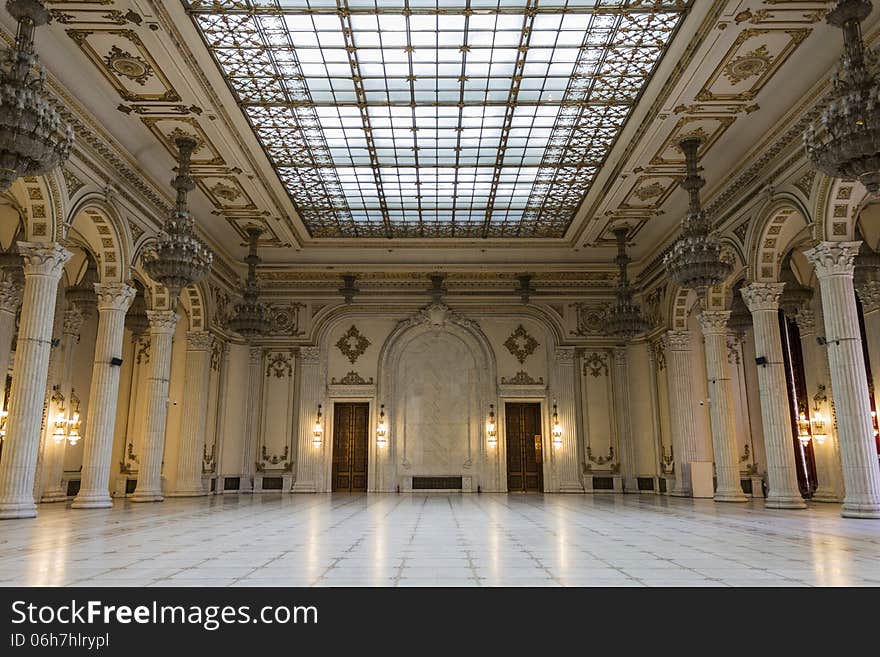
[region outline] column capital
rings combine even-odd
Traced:
[[[612,349],[612,353],[614,361],[617,366],[622,366],[626,365],[627,361],[627,350],[626,346],[622,345],[615,345]]]
[[[758,311],[777,311],[779,307],[778,302],[785,284],[780,282],[753,282],[741,288],[741,294],[750,312],[754,313]]]
[[[700,313],[698,318],[704,335],[727,335],[727,326],[731,311],[724,311],[720,310],[712,311],[705,310]]]
[[[866,281],[855,287],[856,291],[862,304],[864,314],[868,314],[880,309],[880,281]]]
[[[320,361],[320,347],[316,347],[309,346],[307,347],[300,347],[299,352],[303,364],[318,364]]]
[[[22,289],[21,285],[12,281],[2,281],[0,284],[0,311],[13,313],[17,312],[22,300]]]
[[[120,311],[125,313],[136,295],[136,289],[133,287],[121,282],[109,282],[107,283],[95,283],[94,286],[97,299],[97,305],[99,312],[110,311]]]
[[[83,316],[79,309],[74,304],[70,304],[64,312],[63,318],[62,333],[70,336],[78,337],[80,333],[81,327],[84,320]]]
[[[858,254],[862,241],[853,241],[851,242],[821,242],[816,246],[804,252],[809,261],[814,264],[817,277],[821,279],[833,276],[852,276],[854,269],[854,259]]]
[[[214,341],[214,336],[210,332],[204,331],[189,331],[186,336],[187,340],[187,351],[209,351],[212,349]]]
[[[573,365],[575,357],[575,348],[571,347],[557,347],[555,350],[555,359],[557,363],[565,365]]]
[[[150,334],[173,334],[179,317],[174,311],[168,310],[147,310],[146,312],[150,325]]]
[[[58,280],[62,272],[63,265],[72,257],[72,253],[59,244],[53,242],[43,243],[19,241],[18,246],[18,252],[22,257],[25,276],[46,276]]]
[[[690,351],[690,332],[686,330],[669,330],[662,336],[661,340],[664,350],[669,351]]]
[[[816,330],[816,319],[814,311],[812,309],[805,307],[799,308],[799,310],[795,318],[799,331],[802,337],[815,334]]]
[[[257,347],[251,346],[249,349],[249,365],[255,365],[260,364],[262,359],[262,353],[263,351],[261,347]]]

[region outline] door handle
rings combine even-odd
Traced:
[[[534,443],[536,458],[536,463],[541,464],[542,462],[542,440],[541,435],[534,435]]]

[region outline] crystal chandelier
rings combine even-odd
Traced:
[[[270,326],[267,307],[258,300],[259,294],[259,287],[256,275],[256,267],[261,261],[257,253],[257,241],[263,230],[256,226],[249,226],[247,232],[249,239],[249,252],[245,260],[248,266],[248,272],[242,302],[235,305],[235,313],[229,323],[230,328],[244,337],[254,337],[267,333]]]
[[[38,59],[34,49],[34,36],[35,28],[48,23],[51,16],[40,0],[7,0],[6,9],[18,23],[15,45],[4,52],[0,68],[0,192],[8,190],[15,180],[23,176],[44,175],[67,160],[74,137],[71,127],[62,121],[60,114],[49,104],[44,90],[45,73],[36,71]]]
[[[872,194],[880,194],[880,81],[876,72],[876,54],[864,47],[860,23],[872,12],[872,3],[868,0],[839,0],[838,4],[826,17],[826,22],[843,30],[845,52],[839,63],[828,102],[817,119],[805,130],[804,141],[807,154],[816,169],[834,178],[858,178]]]
[[[721,258],[721,244],[717,237],[711,233],[709,222],[701,207],[699,191],[706,181],[700,176],[697,160],[697,154],[701,142],[699,138],[690,137],[680,141],[679,146],[686,158],[686,175],[681,185],[689,193],[689,211],[683,224],[681,234],[664,259],[665,268],[673,281],[685,288],[693,289],[700,299],[704,298],[709,288],[722,282],[732,271],[732,265]]]
[[[618,254],[615,260],[619,269],[619,277],[615,302],[606,321],[606,330],[609,335],[620,338],[624,341],[629,340],[636,335],[647,330],[648,324],[641,316],[639,306],[634,303],[627,272],[628,265],[631,261],[626,252],[626,240],[629,230],[628,226],[620,226],[613,230],[617,243]]]
[[[65,295],[68,302],[74,304],[80,312],[85,316],[90,316],[96,311],[97,305],[97,299],[94,285],[99,282],[99,277],[96,263],[91,257],[87,256],[87,266],[82,278],[77,284],[67,288]]]
[[[176,139],[175,143],[178,149],[180,158],[177,176],[172,180],[172,186],[177,192],[176,205],[158,237],[154,250],[144,255],[144,267],[151,278],[167,288],[171,296],[171,307],[175,307],[181,290],[205,277],[209,271],[213,260],[213,254],[209,247],[194,234],[194,221],[187,208],[187,194],[194,189],[195,185],[190,175],[190,158],[197,144],[194,138],[184,136]]]

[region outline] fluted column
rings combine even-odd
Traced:
[[[856,290],[862,305],[864,324],[868,355],[872,377],[872,384],[876,409],[880,410],[880,281],[866,281],[859,285]]]
[[[212,334],[205,332],[188,332],[187,337],[187,346],[185,372],[185,390],[183,400],[183,413],[177,469],[177,481],[175,491],[170,495],[183,497],[206,495],[202,485],[203,455],[207,422],[208,400],[211,370],[211,351],[214,339]]]
[[[633,441],[629,389],[629,375],[627,347],[623,344],[613,347],[612,362],[612,393],[618,442],[620,450],[621,469],[623,477],[624,492],[638,492],[637,471]]]
[[[84,445],[81,487],[71,506],[76,509],[112,508],[112,501],[109,494],[109,481],[119,385],[120,366],[111,364],[112,358],[121,358],[125,316],[127,310],[134,298],[136,289],[123,283],[94,284],[99,315],[85,432],[83,439]]]
[[[37,516],[33,495],[35,471],[40,442],[41,422],[45,396],[51,340],[58,283],[65,262],[71,257],[71,253],[58,244],[18,242],[18,249],[24,260],[25,283],[7,422],[7,431],[2,460],[0,464],[0,518],[24,518]]]
[[[214,472],[220,481],[225,473],[224,449],[227,420],[227,407],[229,372],[229,361],[231,350],[229,342],[223,342],[220,360],[220,378],[218,386],[218,395],[215,437],[215,462]],[[222,489],[218,480],[217,491]]]
[[[710,404],[710,417],[712,433],[716,480],[715,500],[725,502],[746,502],[747,498],[742,490],[739,473],[739,458],[734,425],[734,405],[728,359],[727,334],[727,324],[731,311],[703,311],[699,318],[705,342],[705,353]]]
[[[18,284],[11,281],[1,281],[0,286],[0,403],[2,403],[5,392],[5,382],[10,360],[12,343],[15,332],[15,320],[22,298],[22,287]]]
[[[551,436],[550,441],[558,491],[583,493],[584,489],[580,478],[578,445],[579,441],[576,414],[575,375],[575,347],[558,347],[555,351],[555,367],[552,373],[552,388],[557,405],[558,419],[563,430],[561,446],[556,447]]]
[[[319,461],[318,457],[322,451],[312,445],[312,431],[316,417],[318,404],[323,403],[325,385],[319,347],[301,347],[298,356],[299,375],[298,438],[296,459],[296,479],[293,486],[293,492],[317,492],[317,475],[315,471]],[[325,434],[324,441],[329,438]]]
[[[691,381],[692,372],[691,363],[690,331],[670,330],[663,335],[662,342],[666,355],[667,385],[670,409],[670,426],[673,450],[675,454],[675,484],[669,495],[681,497],[691,496],[692,490],[690,471],[690,463],[698,459]]]
[[[240,491],[249,491],[253,490],[257,454],[256,452],[260,427],[261,390],[263,378],[262,373],[262,348],[252,346],[249,350],[249,357],[247,401],[244,434],[242,444],[242,473]]]
[[[796,509],[806,508],[798,487],[792,430],[778,314],[778,300],[785,283],[762,283],[756,282],[742,288],[742,296],[752,314],[756,356],[766,358],[766,363],[758,366],[758,380],[767,464],[768,490],[765,506],[769,508]]]
[[[839,453],[830,403],[813,400],[820,391],[819,385],[825,386],[825,396],[827,400],[832,399],[828,362],[826,352],[816,342],[816,325],[821,322],[821,314],[817,321],[816,315],[812,309],[805,307],[798,310],[796,318],[800,337],[806,388],[811,420],[815,417],[815,406],[821,403],[822,407],[818,409],[826,418],[826,440],[821,445],[813,438],[813,451],[815,456],[818,485],[811,499],[820,502],[840,502],[843,497]]]
[[[135,491],[130,499],[134,502],[154,502],[163,500],[161,477],[167,415],[168,395],[173,336],[179,316],[172,310],[147,311],[150,327],[151,352],[150,357],[151,372],[149,378],[147,398],[147,413],[139,474]]]
[[[837,425],[845,492],[842,513],[843,517],[866,518],[880,518],[880,471],[874,437],[863,352],[853,285],[853,263],[861,242],[823,242],[804,253],[814,265],[820,285],[828,354]]]
[[[74,355],[84,317],[75,305],[71,304],[64,313],[60,346],[60,372],[56,364],[57,381],[61,395],[70,403],[71,396]],[[44,458],[43,475],[44,487],[40,502],[66,501],[67,497],[66,491],[62,487],[64,456],[67,444],[66,440],[57,443],[52,439],[51,432],[52,423],[48,422],[49,427],[44,448]]]

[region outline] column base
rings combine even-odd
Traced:
[[[37,508],[31,499],[26,501],[18,502],[0,503],[0,519],[33,518],[37,516]]]
[[[770,494],[765,501],[765,508],[772,509],[803,509],[807,508],[805,501],[798,495],[797,497],[791,496],[777,496]]]
[[[40,503],[46,503],[63,502],[67,501],[68,496],[62,491],[60,489],[44,492],[40,500]]]
[[[168,494],[167,497],[197,497],[206,496],[207,492],[202,489],[188,489],[186,490],[182,490],[174,491]]]
[[[717,491],[713,497],[713,500],[717,502],[736,503],[741,503],[748,502],[749,498],[740,490],[738,491]]]
[[[672,489],[668,494],[669,496],[676,497],[687,498],[692,497],[692,492],[688,490],[684,489]]]
[[[161,502],[165,499],[161,492],[149,491],[139,492],[135,491],[129,499],[131,502],[138,503]]]
[[[633,476],[624,476],[623,481],[623,493],[639,493],[638,484],[637,478]]]
[[[813,502],[826,503],[840,503],[842,500],[841,496],[831,491],[823,491],[820,487],[813,495],[811,499]]]
[[[584,489],[582,485],[570,483],[566,483],[561,485],[558,492],[561,493],[584,493]]]
[[[847,518],[870,519],[880,519],[880,504],[876,503],[867,503],[865,504],[851,503],[844,502],[841,509],[841,516]]]
[[[99,493],[87,494],[78,494],[71,505],[71,509],[90,509],[113,508],[113,502],[108,493]]]
[[[313,482],[295,482],[291,488],[291,492],[296,493],[316,493],[317,490]]]

